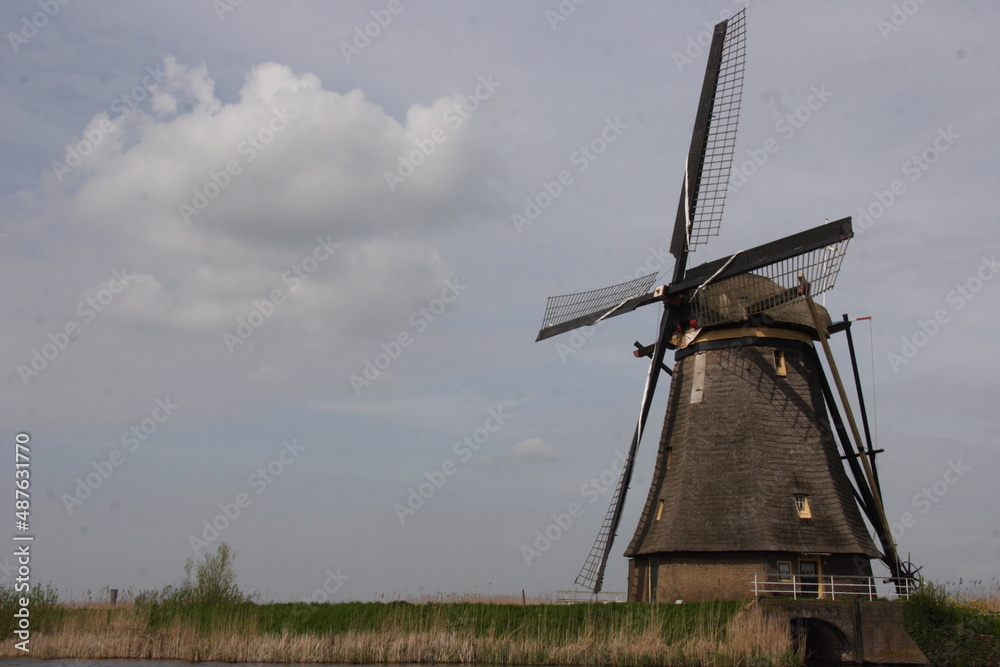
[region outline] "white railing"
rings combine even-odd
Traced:
[[[805,598],[841,599],[854,598],[873,600],[881,598],[894,599],[907,599],[910,591],[910,580],[906,579],[900,580],[861,576],[807,575],[796,574],[784,576],[776,574],[753,574],[753,593],[755,597],[768,596],[788,596],[794,599]],[[897,587],[897,581],[902,582]]]
[[[602,592],[595,594],[589,591],[571,590],[556,591],[557,599],[557,604],[593,603],[598,602],[602,603],[619,602],[625,602],[627,599],[627,594],[623,592]]]

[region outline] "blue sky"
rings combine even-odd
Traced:
[[[235,548],[241,586],[281,601],[311,597],[338,571],[333,601],[461,592],[542,594],[571,587],[611,499],[601,482],[629,442],[646,367],[631,356],[632,341],[652,342],[658,314],[651,308],[609,321],[591,336],[534,342],[547,296],[596,288],[653,270],[669,277],[668,239],[704,65],[705,31],[741,5],[730,1],[612,4],[591,2],[226,2],[13,2],[4,4],[0,110],[4,351],[0,384],[5,440],[31,433],[35,577],[74,595],[109,587],[136,590],[178,581],[186,558],[225,539]],[[996,326],[1000,303],[995,166],[1000,99],[995,83],[1000,57],[992,30],[1000,12],[992,3],[774,1],[748,3],[748,62],[736,165],[722,233],[691,260],[701,262],[850,214],[858,232],[827,305],[833,315],[872,316],[854,329],[877,433],[887,515],[898,527],[900,547],[937,580],[991,579],[1000,557]],[[645,439],[606,588],[625,588],[624,548],[644,498],[657,445]],[[584,510],[539,557],[527,562],[521,550],[576,501]],[[659,395],[649,431],[658,434],[665,396]]]

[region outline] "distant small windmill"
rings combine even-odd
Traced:
[[[651,357],[636,428],[625,465],[598,536],[576,581],[599,593],[633,472],[635,458],[661,371],[673,378],[652,484],[633,539],[629,545],[629,599],[652,601],[746,596],[752,573],[809,576],[831,575],[871,576],[871,558],[881,558],[898,582],[912,574],[909,564],[901,564],[885,517],[871,443],[863,445],[834,365],[832,369],[853,434],[849,434],[813,343],[820,340],[832,365],[826,338],[831,328],[828,314],[810,299],[832,288],[853,230],[849,217],[688,269],[688,254],[719,232],[733,158],[745,67],[745,9],[715,27],[678,204],[670,250],[676,260],[671,284],[651,290],[656,274],[597,290],[549,298],[538,341],[655,303],[664,305],[656,343],[637,347],[636,356]],[[876,550],[861,513],[873,527],[883,551]],[[676,350],[673,372],[663,364],[667,349]],[[847,318],[832,330],[847,329]]]

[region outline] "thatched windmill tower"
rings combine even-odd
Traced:
[[[800,299],[769,311],[767,317],[704,327],[689,345],[677,352],[666,416],[651,487],[636,532],[626,552],[630,560],[629,599],[645,601],[664,601],[746,597],[753,574],[808,575],[872,575],[870,560],[881,556],[871,540],[854,497],[827,413],[825,376],[812,342],[818,339],[807,304]],[[830,323],[823,309],[824,327]],[[717,311],[705,315],[710,321]]]
[[[899,561],[883,510],[871,443],[862,443],[825,339],[830,331],[847,329],[849,321],[830,327],[829,317],[810,298],[833,287],[852,229],[849,217],[688,269],[688,254],[719,232],[735,147],[745,61],[745,16],[743,11],[716,25],[685,170],[671,244],[676,261],[671,284],[651,290],[657,276],[648,276],[594,291],[549,298],[539,340],[652,304],[664,305],[656,343],[639,349],[635,355],[651,357],[639,416],[628,457],[606,518],[576,583],[600,592],[610,549],[617,532],[637,450],[661,372],[673,375],[657,462],[645,508],[627,553],[630,563],[629,599],[665,601],[747,596],[753,574],[799,577],[820,594],[819,582],[809,579],[823,574],[871,576],[870,559],[881,557],[897,581],[909,576],[908,567]],[[853,436],[848,433],[813,343],[822,342]],[[672,371],[663,364],[667,349],[676,350],[676,365]],[[881,544],[881,554],[868,533],[862,514],[868,519]]]

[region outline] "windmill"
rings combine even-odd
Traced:
[[[745,596],[751,572],[871,576],[871,560],[880,557],[898,582],[912,574],[909,564],[901,564],[885,517],[870,438],[863,444],[826,340],[830,331],[849,330],[849,320],[832,326],[826,311],[811,300],[833,287],[853,231],[849,217],[689,268],[688,255],[719,232],[734,153],[745,66],[745,9],[715,27],[685,168],[670,249],[675,261],[671,284],[654,288],[655,274],[601,289],[549,298],[538,341],[657,303],[662,309],[656,342],[646,347],[637,342],[635,356],[650,358],[638,420],[623,470],[596,540],[575,583],[597,592],[601,590],[609,554],[618,530],[638,448],[661,373],[672,376],[662,436],[646,504],[629,547],[629,599],[636,600]],[[821,341],[851,429],[844,422],[813,342]],[[667,349],[676,350],[674,370],[663,365]],[[861,513],[873,527],[882,549],[875,548]]]

